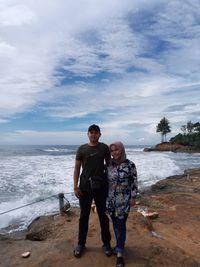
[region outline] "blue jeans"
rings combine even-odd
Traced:
[[[122,253],[124,250],[125,243],[126,237],[126,223],[128,215],[129,214],[125,214],[125,215],[118,217],[117,217],[113,215],[111,217],[113,223],[113,227],[116,239],[116,244],[115,251],[118,252]]]

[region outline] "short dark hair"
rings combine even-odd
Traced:
[[[93,124],[89,126],[88,131],[88,132],[92,132],[90,131],[94,130],[98,132],[100,132],[100,127],[97,125]]]

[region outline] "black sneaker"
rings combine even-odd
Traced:
[[[74,250],[74,255],[76,258],[80,258],[84,252],[86,247],[84,246],[86,245],[77,245],[75,249]]]
[[[107,245],[103,245],[103,249],[106,256],[109,257],[112,255],[112,251],[113,252],[111,247],[110,244],[105,244]]]
[[[117,257],[116,266],[117,267],[124,267],[125,266],[123,257],[121,256],[119,257]]]

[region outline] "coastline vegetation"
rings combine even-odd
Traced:
[[[200,123],[198,122],[194,123],[190,121],[188,121],[186,125],[182,125],[181,128],[182,133],[179,133],[175,136],[173,137],[168,141],[172,144],[177,144],[194,148],[200,148]],[[156,132],[160,132],[161,134],[161,143],[167,142],[167,141],[166,137],[167,133],[171,132],[171,128],[169,120],[164,117],[160,120],[160,121],[156,127]]]
[[[180,133],[170,139],[170,142],[174,144],[178,144],[186,146],[190,146],[196,148],[200,148],[200,124],[199,122],[193,123],[190,121],[188,121],[187,124],[182,126],[181,129],[183,133]]]

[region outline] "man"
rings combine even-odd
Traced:
[[[80,146],[77,151],[76,156],[74,171],[74,192],[76,196],[79,200],[80,208],[79,229],[78,238],[78,244],[74,250],[74,257],[80,257],[84,251],[85,247],[88,230],[89,217],[91,208],[92,201],[94,200],[96,206],[101,228],[101,238],[103,243],[103,247],[104,251],[107,256],[111,256],[112,252],[110,245],[111,236],[109,229],[109,220],[105,212],[106,208],[107,188],[107,177],[105,176],[105,172],[104,163],[108,164],[110,158],[110,154],[109,149],[107,145],[98,141],[101,135],[100,129],[98,125],[92,124],[88,129],[88,133],[89,143]],[[101,181],[96,182],[94,181],[98,179]],[[81,167],[82,169],[81,176],[80,171]],[[80,182],[79,179],[79,174],[80,175]],[[97,187],[93,187],[94,184]]]

